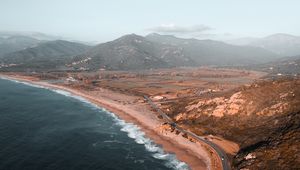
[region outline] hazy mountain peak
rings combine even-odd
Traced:
[[[55,40],[53,41],[48,41],[42,44],[64,44],[65,43],[70,44],[74,43],[72,44],[80,44],[78,43],[64,40]]]
[[[139,39],[145,38],[141,36],[133,33],[132,34],[128,34],[121,37],[116,40],[121,39],[136,39],[134,38]]]
[[[139,35],[135,34],[129,34],[125,35],[113,41],[110,42],[117,43],[121,43],[129,45],[129,44],[136,43],[140,43],[144,41],[145,41],[147,40],[143,37]]]
[[[163,37],[174,38],[178,38],[173,35],[167,35],[163,34],[165,35],[156,33],[151,33],[145,36],[146,38],[149,37],[147,38],[154,37]]]
[[[261,38],[243,38],[227,41],[226,42],[231,44],[238,45],[246,45],[263,48],[277,54],[277,55],[284,56],[292,56],[299,55],[300,53],[300,37],[284,33],[277,33]]]
[[[62,37],[50,35],[38,32],[23,32],[7,31],[0,31],[0,37],[8,38],[9,37],[18,36],[22,36],[29,37],[39,40],[46,40],[48,41],[53,40],[62,39]]]
[[[283,41],[288,41],[300,39],[300,37],[288,34],[282,33],[276,33],[278,34],[273,34],[268,36],[262,39],[268,40]]]
[[[35,46],[41,42],[41,41],[34,38],[21,35],[20,35],[2,36],[1,38],[1,33],[0,36],[0,58],[4,55],[9,53]]]
[[[286,37],[295,38],[299,38],[299,37],[294,35],[283,33],[275,33],[277,34],[273,34],[266,37],[264,38],[273,37]]]
[[[163,35],[156,33],[151,33],[144,37],[147,39],[147,40],[158,43],[167,44],[175,45],[179,43],[182,43],[185,39],[175,37],[174,35]]]
[[[253,42],[258,40],[260,38],[250,37],[243,37],[241,38],[234,39],[228,40],[225,41],[225,42],[233,45],[237,45],[242,46],[251,44]]]
[[[44,42],[39,44],[36,46],[17,51],[7,54],[1,58],[1,62],[8,64],[14,64],[18,66],[17,69],[22,70],[29,68],[30,69],[44,69],[62,67],[66,63],[72,59],[73,57],[83,53],[87,51],[90,47],[82,44],[60,40],[56,40],[54,41]]]
[[[151,33],[147,35],[144,37],[155,36],[162,36],[160,34],[156,33]]]
[[[275,34],[265,37],[266,38],[257,39],[257,40],[250,43],[249,45],[260,47],[267,49],[278,54],[282,56],[290,56],[299,55],[300,53],[300,37],[292,35],[280,33],[276,34]]]

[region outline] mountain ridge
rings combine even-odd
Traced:
[[[84,52],[91,47],[82,44],[61,40],[57,40],[53,41],[50,41],[38,44],[39,45],[29,48],[28,48],[5,55],[0,61],[4,63],[13,64],[17,67],[24,67],[33,69],[36,68],[44,69],[52,68],[56,68],[63,65],[68,62],[70,62],[72,57],[80,54]]]
[[[134,34],[128,34],[109,42],[100,44],[87,51],[83,56],[78,56],[77,61],[87,58],[91,58],[90,62],[80,64],[75,67],[84,67],[91,70],[102,68],[112,70],[134,70],[143,68],[144,69],[172,67],[211,65],[233,65],[238,64],[242,65],[255,62],[259,62],[259,63],[273,59],[276,55],[268,51],[258,47],[242,47],[230,45],[222,42],[210,40],[184,39],[169,35],[166,36],[155,33],[145,36],[145,37]],[[141,68],[140,64],[145,64]]]
[[[242,38],[234,40],[226,41],[228,43],[236,45],[249,45],[251,46],[263,48],[273,52],[274,53],[281,56],[291,56],[300,55],[300,36],[297,36],[284,33],[277,33],[261,38]]]

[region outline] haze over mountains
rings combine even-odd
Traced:
[[[37,45],[40,43],[48,41],[52,41],[61,39],[61,37],[49,35],[37,32],[18,32],[4,31],[0,31],[0,57],[6,54],[17,51],[36,46]]]
[[[26,68],[36,68],[47,69],[56,68],[70,62],[72,58],[76,55],[83,53],[89,49],[90,47],[86,45],[81,44],[62,40],[56,40],[54,41],[50,41],[38,44],[37,46],[14,52],[8,54],[3,57],[2,60],[5,63],[12,63],[17,64],[17,67]]]
[[[181,48],[185,56],[189,56],[193,61],[197,65],[240,65],[247,64],[255,62],[263,62],[271,60],[277,57],[276,55],[268,51],[261,48],[252,47],[248,46],[236,46],[224,43],[219,41],[209,40],[186,39],[178,38],[174,36],[170,36],[155,34],[151,34],[145,37],[150,41],[165,44],[169,44]]]
[[[30,47],[34,46],[41,42],[42,41],[29,37],[25,36],[13,35],[15,36],[5,37],[1,37],[0,35],[0,57],[6,54],[20,50]]]
[[[264,48],[277,54],[283,56],[292,56],[299,55],[300,53],[300,37],[298,36],[293,36],[293,35],[278,33],[280,34],[275,34],[262,38],[244,38],[228,41],[227,42],[232,44],[239,45],[247,45]]]
[[[6,70],[15,69],[23,69],[30,68],[31,70],[42,69],[96,70],[100,69],[113,70],[133,70],[163,68],[189,66],[201,66],[205,65],[218,66],[242,66],[265,63],[273,61],[285,56],[298,55],[300,54],[300,38],[295,36],[280,34],[272,35],[265,38],[252,40],[248,42],[244,41],[243,47],[238,41],[230,41],[233,45],[219,41],[177,38],[171,35],[162,35],[153,33],[144,37],[134,34],[125,35],[115,40],[97,45],[92,47],[83,44],[61,40],[52,41],[39,39],[33,36],[7,35],[0,34],[0,58],[1,68]]]
[[[6,38],[14,36],[18,36],[29,37],[37,40],[46,41],[51,41],[61,39],[63,39],[63,37],[52,35],[47,34],[38,32],[23,32],[7,31],[0,31],[0,37],[2,38]]]
[[[86,53],[82,55],[81,59],[88,58],[92,58],[86,63],[81,63],[77,66],[93,69],[102,68],[112,70],[132,70],[141,69],[160,68],[171,67],[190,66],[213,65],[220,65],[224,66],[231,65],[242,65],[254,63],[261,63],[266,62],[278,57],[277,55],[261,48],[255,47],[246,47],[235,46],[216,41],[208,40],[186,39],[177,38],[173,36],[155,34],[151,34],[144,37],[133,34],[129,34],[110,42],[98,45],[94,47]]]

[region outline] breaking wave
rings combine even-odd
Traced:
[[[128,123],[116,117],[115,120],[117,125],[121,126],[121,131],[126,132],[128,136],[129,137],[135,140],[136,143],[144,145],[146,150],[152,153],[153,153],[152,156],[157,159],[163,160],[167,160],[165,165],[170,168],[181,170],[185,170],[189,169],[187,164],[178,160],[174,154],[166,153],[163,150],[163,149],[156,144],[150,139],[146,137],[144,132],[140,130],[140,129],[137,125],[130,123]]]

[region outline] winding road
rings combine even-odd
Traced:
[[[228,170],[232,169],[230,167],[228,158],[224,150],[214,143],[208,140],[207,140],[203,137],[197,135],[189,131],[185,130],[177,125],[172,119],[159,108],[153,102],[149,97],[144,95],[144,99],[148,102],[153,109],[161,115],[166,122],[175,128],[175,129],[184,134],[186,134],[191,137],[201,142],[203,142],[207,144],[212,148],[213,148],[220,158],[220,159],[222,162],[222,166],[223,170]]]

